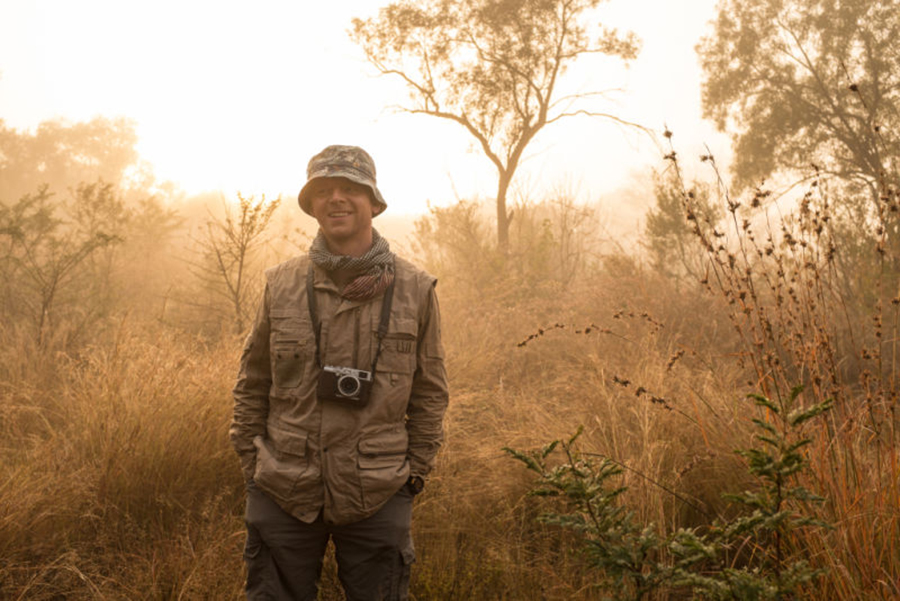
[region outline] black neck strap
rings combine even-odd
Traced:
[[[316,347],[316,363],[318,367],[322,368],[320,346],[321,324],[318,315],[318,310],[314,287],[314,270],[313,265],[310,261],[306,282],[306,291],[308,308],[314,331]],[[395,278],[394,278],[385,290],[382,304],[379,325],[376,333],[377,341],[377,347],[370,371],[374,374],[382,347],[382,341],[387,333],[392,305]]]

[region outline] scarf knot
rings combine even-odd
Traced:
[[[394,279],[394,255],[390,250],[389,242],[373,229],[373,245],[364,255],[357,257],[333,254],[328,248],[324,235],[319,231],[310,248],[309,255],[314,264],[328,272],[341,271],[357,274],[341,291],[341,296],[346,299],[356,301],[368,300],[383,292]]]

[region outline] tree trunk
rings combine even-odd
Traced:
[[[512,214],[507,212],[506,203],[507,192],[511,181],[511,175],[508,171],[499,173],[498,184],[498,188],[496,201],[497,211],[497,235],[498,249],[504,256],[508,254],[509,240],[509,231],[512,218]]]

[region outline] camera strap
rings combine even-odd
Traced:
[[[394,277],[384,292],[378,329],[376,333],[377,347],[370,371],[374,374],[382,348],[382,342],[387,333],[392,306],[394,287],[396,279]],[[313,265],[310,261],[306,282],[306,292],[308,308],[313,327],[316,346],[316,365],[322,368],[320,348],[321,322],[318,317],[318,310],[314,287],[314,270]]]

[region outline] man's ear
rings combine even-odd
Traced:
[[[372,208],[372,216],[374,217],[379,215],[383,210],[383,209],[379,204],[375,202],[373,195],[370,192],[369,196],[370,204]]]

